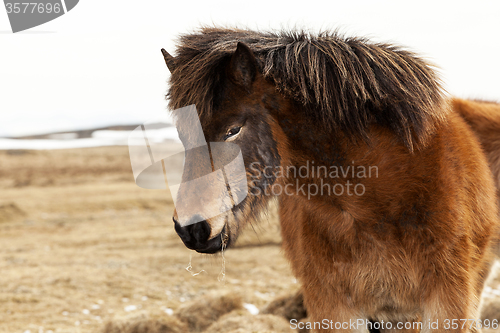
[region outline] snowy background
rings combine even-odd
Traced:
[[[162,46],[173,54],[176,36],[189,32],[203,24],[229,25],[263,30],[300,27],[315,31],[327,29],[338,29],[347,35],[368,37],[373,40],[397,43],[417,52],[440,67],[447,92],[456,96],[500,101],[500,68],[498,61],[500,46],[498,42],[500,1],[405,1],[383,0],[273,2],[256,0],[238,3],[233,1],[105,1],[82,0],[75,8],[62,17],[24,32],[12,34],[5,9],[0,6],[0,137],[18,136],[119,125],[143,123],[166,109],[165,93],[169,74],[160,52]],[[95,136],[101,142],[70,140],[76,145],[117,144],[116,134],[101,132]],[[15,141],[0,138],[0,148],[18,148]]]

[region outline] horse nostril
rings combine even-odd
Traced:
[[[211,232],[211,228],[209,224],[198,216],[194,216],[191,220],[197,222],[189,224],[183,228],[174,218],[175,229],[181,239],[188,248],[193,249],[198,249],[204,247],[209,237]]]
[[[210,235],[211,229],[208,223],[204,220],[203,221],[195,223],[191,225],[190,233],[194,240],[195,240],[199,243],[204,245],[208,239]]]

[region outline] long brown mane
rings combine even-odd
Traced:
[[[322,33],[315,35],[302,31],[260,32],[244,30],[216,28],[203,28],[198,32],[181,36],[177,48],[176,67],[171,76],[171,86],[167,96],[170,100],[170,108],[175,109],[195,103],[202,119],[211,115],[218,106],[225,87],[225,68],[238,42],[243,42],[251,48],[257,59],[261,72],[267,79],[272,80],[281,92],[304,106],[305,116],[312,117],[332,130],[339,129],[354,138],[360,137],[366,139],[368,125],[374,122],[392,129],[411,151],[423,144],[438,122],[444,119],[447,108],[442,107],[443,94],[436,74],[431,66],[410,52],[392,45],[371,43],[361,38],[344,38],[336,33]]]

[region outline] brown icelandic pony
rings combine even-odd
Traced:
[[[477,331],[476,325],[453,325],[459,320],[478,318],[480,295],[491,265],[499,222],[495,184],[488,162],[499,177],[500,107],[493,105],[445,98],[435,72],[427,63],[412,53],[392,45],[371,43],[363,39],[342,37],[336,34],[323,33],[315,36],[304,32],[264,33],[237,29],[205,28],[198,32],[181,36],[175,57],[162,50],[171,75],[168,96],[171,110],[195,103],[207,143],[225,141],[239,144],[245,164],[250,195],[228,212],[182,227],[174,213],[175,228],[186,246],[199,252],[214,253],[233,243],[243,226],[258,215],[270,198],[277,196],[285,254],[301,284],[311,324],[320,332],[367,330],[369,324],[386,322],[385,331],[398,330],[397,323],[422,322],[409,330],[438,331]],[[178,191],[178,199],[189,206],[200,190],[183,183]],[[196,161],[186,161],[184,172],[196,174]],[[487,158],[480,144],[491,153]],[[367,324],[351,326],[352,322]]]

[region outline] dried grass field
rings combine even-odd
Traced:
[[[0,151],[0,304],[0,332],[100,332],[107,322],[119,323],[124,321],[157,320],[168,323],[173,327],[178,324],[174,318],[181,305],[189,307],[190,301],[197,298],[196,304],[206,295],[231,297],[228,310],[241,308],[242,301],[260,308],[279,295],[293,293],[298,287],[280,250],[280,241],[276,218],[272,216],[242,236],[237,247],[224,253],[224,263],[221,255],[201,255],[186,249],[174,230],[171,218],[173,209],[172,201],[167,190],[143,190],[134,184],[127,147],[95,148],[46,151]],[[191,257],[192,272],[201,274],[193,276],[187,269]],[[222,281],[223,262],[225,266],[225,277]]]
[[[280,296],[293,295],[299,288],[280,249],[279,225],[274,212],[257,225],[247,229],[233,248],[220,255],[200,255],[186,249],[174,231],[171,218],[174,205],[167,191],[141,189],[134,184],[127,147],[103,147],[97,148],[45,151],[0,151],[0,332],[16,333],[63,332],[149,333],[170,332],[292,332],[286,319],[303,317],[299,298],[280,298]],[[486,291],[483,316],[500,319],[499,278],[492,278]],[[257,308],[261,310],[259,315],[250,314]]]

